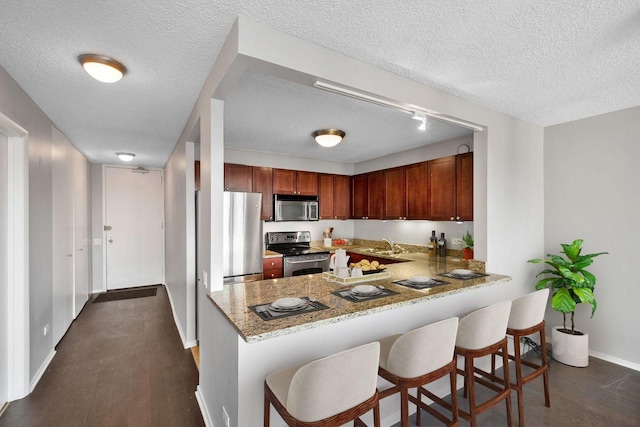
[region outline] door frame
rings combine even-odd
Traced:
[[[8,381],[7,400],[11,401],[25,397],[30,393],[29,372],[30,347],[29,318],[29,193],[28,132],[8,117],[0,112],[0,130],[7,138],[7,161],[8,227],[7,292],[6,311],[7,315],[8,363]]]

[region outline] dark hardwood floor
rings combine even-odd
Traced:
[[[588,368],[577,368],[564,365],[550,358],[550,369],[549,374],[551,407],[547,408],[544,404],[543,382],[541,377],[525,385],[524,403],[525,423],[527,427],[547,426],[560,427],[640,427],[640,372],[591,357]],[[479,427],[490,426],[507,426],[506,405],[502,402],[477,417],[477,422]],[[517,398],[515,391],[511,390],[513,425],[518,426]],[[422,416],[422,426],[438,426],[443,425],[423,411]],[[483,386],[476,387],[480,401],[484,401],[489,394]],[[462,388],[458,394],[458,400],[463,409],[468,410],[467,400],[462,398]],[[469,426],[468,422],[461,419],[460,426]],[[528,358],[535,358],[536,354],[530,351]],[[411,425],[415,425],[415,413],[411,418]],[[514,372],[512,361],[510,372]],[[458,375],[458,381],[462,382],[462,377]]]
[[[194,394],[198,383],[198,372],[190,351],[183,348],[174,322],[165,288],[159,285],[157,296],[99,303],[88,302],[57,347],[57,353],[33,392],[25,398],[11,403],[0,419],[0,427],[15,426],[205,426]]]
[[[165,288],[160,285],[157,296],[93,304],[89,302],[58,346],[56,355],[32,394],[25,398],[11,403],[0,419],[0,427],[27,426],[204,426],[194,393],[198,382],[198,372],[190,351],[183,349],[172,315]],[[640,373],[599,359],[591,358],[589,368],[574,368],[550,360],[551,408],[545,408],[541,378],[525,386],[525,418],[527,426],[600,426],[613,427],[640,426]],[[478,426],[506,426],[506,411],[503,403],[478,416]],[[441,426],[424,412],[422,426]],[[517,406],[515,392],[512,392],[513,424],[517,425]],[[460,389],[459,402],[465,403]],[[479,386],[481,400],[484,390]],[[410,418],[415,426],[415,414]],[[461,427],[469,424],[460,420]],[[528,357],[536,357],[532,351]]]

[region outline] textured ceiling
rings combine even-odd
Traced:
[[[138,154],[136,162],[151,166],[163,166],[183,128],[197,96],[234,20],[240,14],[279,30],[525,120],[546,126],[640,105],[640,7],[637,0],[564,2],[550,1],[432,1],[370,0],[366,1],[200,0],[114,0],[107,2],[72,0],[28,0],[3,3],[0,18],[0,63],[67,136],[93,162],[114,163],[114,151],[131,151]],[[282,103],[248,119],[240,113],[255,104],[248,99],[266,99],[261,91],[297,90],[293,85],[256,76],[246,76],[232,95],[226,133],[232,145],[269,151],[300,153],[298,145],[281,141],[296,134],[298,143],[314,129],[330,122],[332,109],[321,111],[321,104],[296,104],[296,108],[315,110],[314,120],[304,127],[291,119],[309,120],[293,111],[292,97],[280,96]],[[123,62],[130,71],[122,81],[111,86],[90,80],[77,63],[77,54],[87,52],[109,55]],[[406,121],[406,115],[387,110],[386,127],[357,137],[358,133],[368,131],[357,121],[374,114],[371,106],[359,105],[363,113],[343,125],[351,139],[379,136],[387,139],[404,131],[391,125]],[[286,129],[287,134],[267,134],[268,123],[278,123],[274,131]],[[306,92],[305,97],[319,100],[327,94]],[[309,157],[321,156],[313,145],[308,149]],[[339,157],[347,161],[353,153],[343,152]],[[280,114],[268,122],[270,110]]]

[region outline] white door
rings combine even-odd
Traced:
[[[131,169],[106,166],[105,171],[105,228],[106,250],[106,280],[107,290],[164,283],[164,200],[162,171],[152,169],[146,173],[136,173]]]
[[[57,129],[52,128],[52,161],[52,253],[52,287],[53,291],[52,322],[51,328],[54,346],[59,342],[72,322],[74,317],[73,309],[74,301],[73,246],[73,196],[71,146],[64,136]]]
[[[7,401],[8,381],[8,320],[6,317],[8,300],[8,272],[7,268],[8,248],[8,240],[7,236],[8,224],[7,163],[7,139],[4,135],[0,134],[0,313],[4,314],[0,320],[0,411]]]
[[[89,214],[89,205],[88,188],[89,184],[88,171],[88,162],[81,153],[72,148],[73,168],[73,211],[74,273],[74,298],[73,317],[76,318],[84,306],[88,299],[89,287]]]

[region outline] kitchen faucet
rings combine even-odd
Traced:
[[[389,244],[390,246],[390,248],[393,252],[395,243],[391,240],[386,238],[382,238],[381,240]]]

